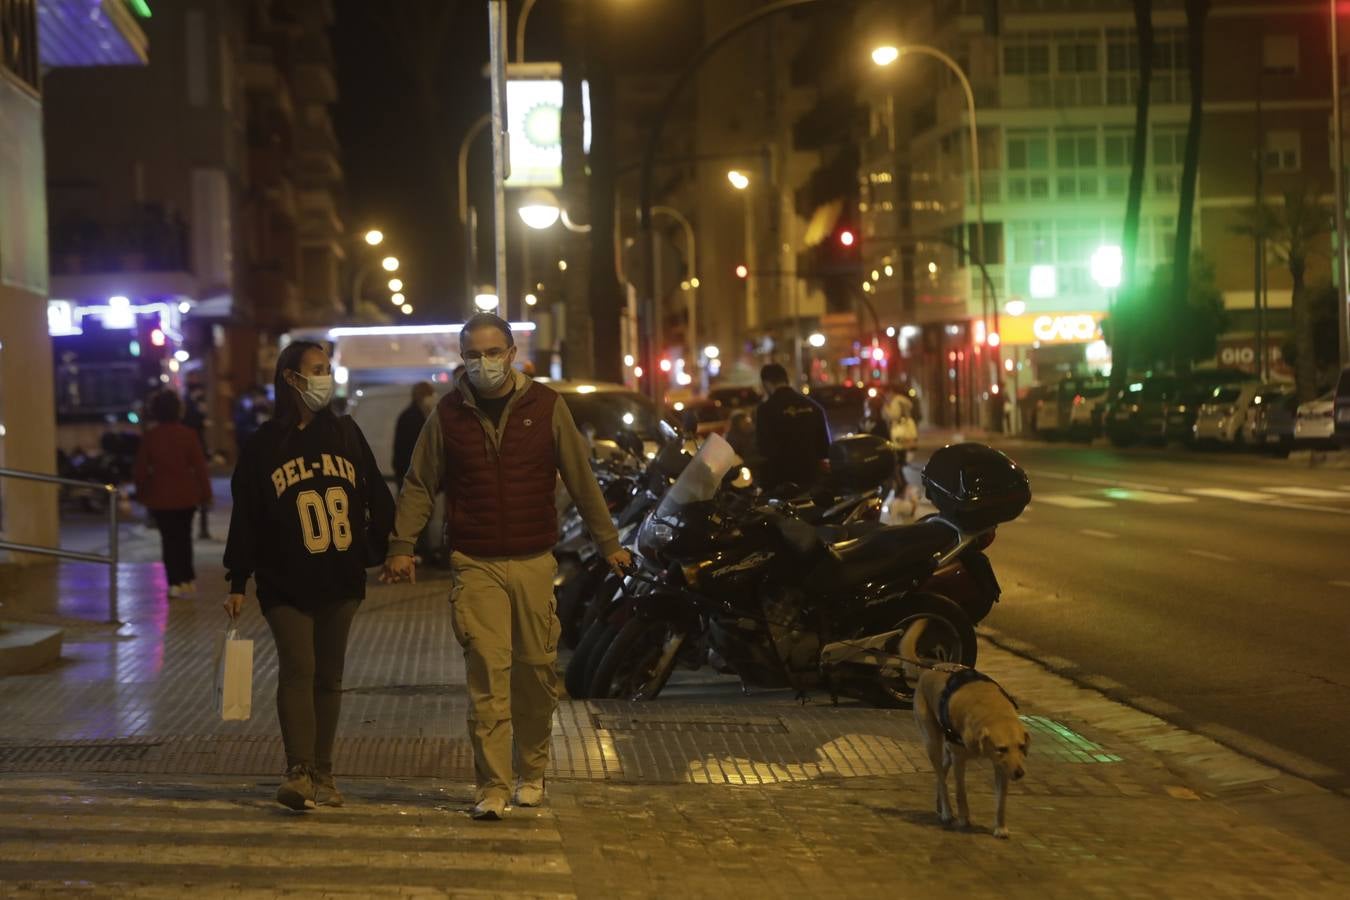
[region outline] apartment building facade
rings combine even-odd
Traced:
[[[925,44],[946,51],[970,78],[977,112],[985,245],[984,271],[972,262],[979,231],[966,96],[953,72],[932,59],[906,53],[870,85],[871,132],[859,175],[867,290],[898,325],[901,354],[938,422],[987,424],[993,391],[1015,392],[1035,383],[1109,368],[1111,358],[1100,331],[1114,296],[1101,266],[1120,245],[1133,142],[1139,58],[1131,4],[1122,0],[938,0],[907,5],[902,16],[873,13],[859,22],[877,44]],[[1275,204],[1290,190],[1326,198],[1333,178],[1329,154],[1330,64],[1323,4],[1214,0],[1206,31],[1204,114],[1193,245],[1212,265],[1229,314],[1217,362],[1256,371],[1254,243],[1239,230],[1258,195]],[[1147,161],[1135,278],[1146,280],[1155,267],[1171,262],[1191,91],[1182,5],[1162,0],[1154,4],[1155,47]],[[1271,263],[1262,278],[1272,349],[1288,334],[1290,293],[1287,274]],[[1310,281],[1330,278],[1324,247],[1311,262]],[[997,331],[1002,346],[991,348],[987,336]]]
[[[73,67],[95,67],[104,75],[125,67],[145,66],[148,40],[132,4],[117,0],[75,3],[58,0],[19,0],[0,4],[0,466],[40,473],[54,472],[56,457],[52,348],[48,336],[48,223],[43,126],[46,76]],[[7,540],[34,545],[56,546],[59,536],[56,494],[49,486],[0,478],[0,531]]]

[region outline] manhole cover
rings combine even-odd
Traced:
[[[735,717],[709,716],[647,716],[626,714],[593,714],[594,726],[600,730],[637,732],[704,733],[789,733],[781,718],[769,716],[741,716]]]

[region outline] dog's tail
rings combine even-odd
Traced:
[[[927,624],[927,618],[921,618],[909,625],[901,636],[898,649],[904,677],[912,685],[916,685],[922,673],[922,667],[920,658],[918,654],[918,642]]]

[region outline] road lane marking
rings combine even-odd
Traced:
[[[1111,499],[1157,505],[1183,504],[1197,502],[1197,498],[1178,494],[1144,490],[1134,490],[1119,488],[1113,488],[1104,492],[1107,497]]]
[[[1346,588],[1350,589],[1350,581],[1330,581],[1329,584],[1333,586],[1339,587]]]
[[[1346,499],[1346,494],[1342,491],[1294,486],[1287,487],[1271,487],[1261,489],[1272,493],[1316,499]]]
[[[1105,478],[1035,470],[1028,473],[1040,477],[1112,487],[1121,487],[1134,490],[1144,490],[1165,493],[1174,491],[1167,486],[1134,482],[1111,478]]]
[[[1232,557],[1210,551],[1195,549],[1186,549],[1187,553],[1195,556],[1218,561],[1230,562],[1234,561]]]
[[[1109,532],[1091,529],[1081,529],[1080,533],[1087,536],[1096,537],[1106,539],[1116,539],[1117,535]]]
[[[1071,509],[1106,508],[1112,507],[1114,504],[1100,500],[1067,494],[1042,494],[1037,496],[1036,502]]]
[[[1262,503],[1267,503],[1277,499],[1269,494],[1234,489],[1220,488],[1192,488],[1185,490],[1188,494],[1213,498],[1234,500],[1239,502]]]

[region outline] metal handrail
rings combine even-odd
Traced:
[[[102,491],[108,494],[109,506],[109,551],[106,555],[81,552],[37,545],[24,544],[0,539],[0,549],[17,551],[83,562],[101,563],[109,566],[109,623],[120,624],[118,613],[118,581],[117,572],[119,557],[118,503],[121,492],[116,485],[61,477],[40,473],[0,467],[0,478],[6,478]]]

